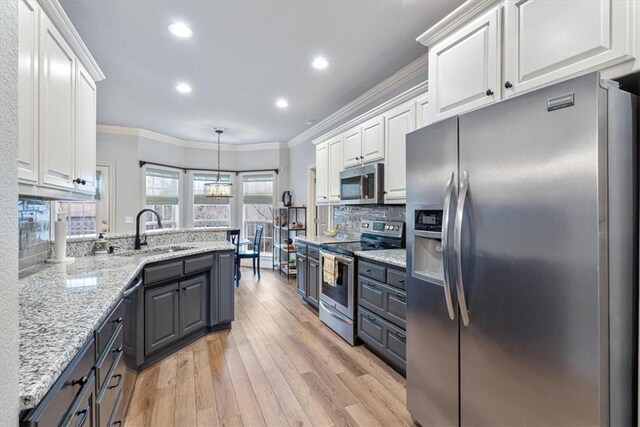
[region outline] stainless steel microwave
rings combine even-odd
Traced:
[[[384,176],[384,163],[377,163],[349,169],[340,172],[340,204],[352,204],[356,205],[361,204],[383,204],[384,190],[383,182]]]

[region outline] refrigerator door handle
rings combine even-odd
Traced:
[[[460,192],[457,205],[454,228],[454,252],[456,264],[456,288],[461,317],[465,326],[469,326],[469,316],[464,291],[464,287],[462,273],[462,263],[461,259],[462,255],[461,243],[462,237],[462,225],[468,189],[469,187],[469,176],[466,170],[462,173]]]
[[[451,203],[455,189],[454,176],[454,172],[450,172],[446,186],[446,194],[444,203],[442,227],[442,236],[441,240],[442,252],[442,259],[444,290],[448,314],[451,320],[455,320],[455,313],[453,305],[449,272],[449,222]]]

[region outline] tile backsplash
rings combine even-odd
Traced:
[[[50,214],[51,202],[29,199],[19,199],[18,206],[19,234],[19,270],[22,272],[44,262],[48,257],[51,222]]]
[[[336,206],[333,210],[333,223],[340,226],[340,232],[339,236],[348,238],[360,236],[360,221],[363,219],[382,219],[396,221],[406,221],[405,205],[380,205],[370,206],[346,205],[344,206]]]

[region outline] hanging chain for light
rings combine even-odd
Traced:
[[[221,181],[220,168],[221,161],[220,158],[220,151],[221,151],[220,147],[220,143],[221,135],[224,132],[220,129],[216,129],[215,132],[216,132],[218,136],[217,145],[218,143],[217,151],[218,149],[217,157],[218,155],[217,162],[217,170],[218,168],[217,177],[217,181],[219,185]]]
[[[206,184],[207,192],[209,197],[220,198],[229,198],[234,196],[231,193],[231,188],[232,184],[229,182],[223,182],[221,176],[221,135],[224,131],[221,129],[214,129],[218,136],[217,143],[218,144],[217,151],[217,172],[216,179],[211,183]]]

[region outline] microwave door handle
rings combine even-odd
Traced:
[[[461,186],[457,204],[454,228],[454,240],[453,244],[456,266],[456,288],[461,317],[463,321],[463,326],[468,326],[470,321],[465,296],[463,280],[462,265],[462,226],[469,185],[469,176],[467,171],[464,171],[461,180]]]
[[[454,172],[450,172],[446,186],[442,226],[442,235],[441,239],[442,253],[442,261],[444,289],[445,298],[448,314],[451,320],[455,320],[455,313],[453,305],[450,275],[449,272],[449,221],[452,201],[454,198],[455,187],[454,182]]]
[[[365,198],[364,193],[364,181],[365,177],[364,175],[360,175],[360,199],[362,200]]]

